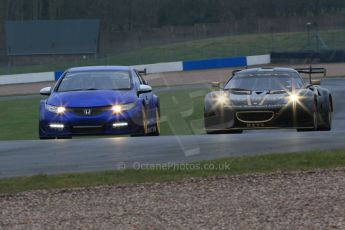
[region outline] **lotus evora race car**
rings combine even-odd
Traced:
[[[119,134],[124,135],[128,134],[133,135],[160,135],[160,120],[159,99],[152,91],[152,89],[142,77],[138,71],[129,67],[111,66],[100,66],[98,67],[85,67],[71,68],[64,73],[53,88],[48,87],[41,90],[40,94],[49,96],[47,99],[40,102],[39,117],[39,135],[41,139],[68,138],[79,135],[114,135]]]
[[[320,73],[319,68],[302,69],[298,70],[287,68],[256,68],[234,72],[233,75],[222,89],[219,83],[213,83],[214,87],[218,86],[220,90],[208,93],[205,98],[204,119],[206,132],[209,134],[222,132],[235,133],[240,133],[244,130],[251,129],[292,128],[302,131],[327,131],[331,129],[333,106],[331,93],[326,89],[320,86],[320,80],[312,80],[308,83],[301,77],[300,73]]]

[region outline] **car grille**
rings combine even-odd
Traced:
[[[72,126],[71,130],[72,134],[99,134],[104,132],[104,127],[102,126]]]
[[[245,111],[241,112],[237,112],[236,115],[237,119],[242,122],[247,123],[262,123],[267,122],[273,119],[274,115],[274,112],[270,111]]]
[[[79,116],[88,116],[86,117],[92,116],[96,116],[102,114],[104,112],[111,110],[111,106],[105,106],[103,107],[92,107],[74,108],[68,108],[68,112],[69,111]]]

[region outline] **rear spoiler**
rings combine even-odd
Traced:
[[[307,74],[309,74],[310,82],[311,80],[311,75],[316,74],[323,74],[324,78],[325,76],[326,78],[327,72],[326,68],[315,68],[311,66],[310,67],[304,68],[296,68],[295,70],[300,73]],[[236,70],[233,70],[232,72],[232,76],[233,76],[238,72],[243,71],[239,69]]]
[[[324,68],[318,68],[310,67],[308,68],[300,68],[294,69],[300,73],[307,74],[324,74],[325,77],[327,73],[327,70]]]
[[[300,73],[305,74],[309,74],[309,80],[311,84],[312,82],[312,77],[310,77],[314,74],[323,74],[324,78],[325,76],[326,78],[327,72],[326,68],[315,68],[311,66],[307,68],[295,68],[297,69],[294,69]]]

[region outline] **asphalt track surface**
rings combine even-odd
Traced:
[[[295,152],[307,150],[332,149],[345,149],[345,79],[324,79],[322,85],[332,90],[334,106],[333,128],[331,132],[309,132],[299,133],[293,130],[270,130],[248,131],[241,134],[178,136],[144,137],[129,138],[125,137],[97,139],[90,138],[71,140],[33,141],[0,141],[0,178],[4,178],[20,176],[27,176],[39,174],[49,174],[100,171],[128,168],[141,168],[150,167],[157,164],[165,165],[211,159],[230,156],[253,155],[268,153]]]

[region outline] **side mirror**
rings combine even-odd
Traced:
[[[52,88],[50,87],[44,87],[46,88],[42,88],[40,91],[40,94],[43,95],[47,96],[51,95],[51,92]]]
[[[311,80],[311,84],[314,85],[320,85],[321,84],[321,80]]]
[[[153,92],[152,91],[152,87],[147,85],[140,85],[139,87],[138,94],[145,93]]]
[[[211,82],[212,89],[213,88],[215,88],[220,89],[221,87],[221,83],[219,82]]]

